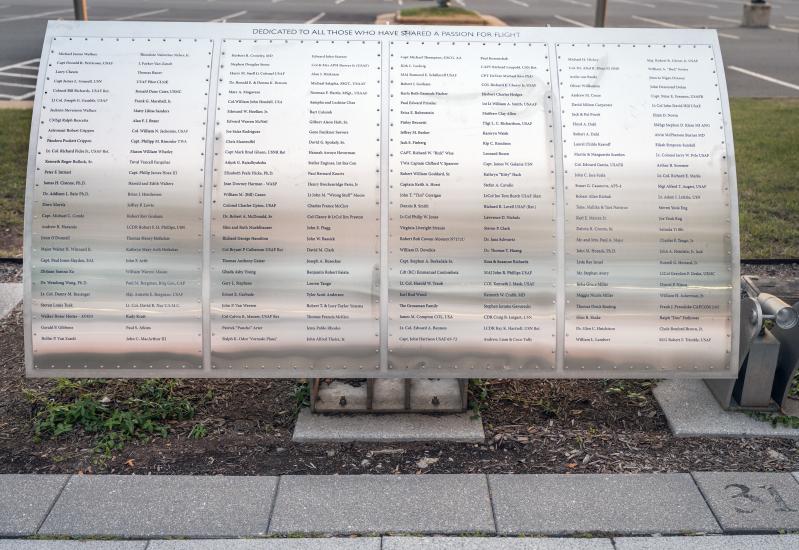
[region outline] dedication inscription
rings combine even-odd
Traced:
[[[32,128],[26,197],[25,271],[26,369],[29,376],[218,377],[735,377],[738,366],[738,232],[734,157],[725,84],[717,37],[710,30],[478,28],[159,23],[61,22],[49,23],[41,60]]]

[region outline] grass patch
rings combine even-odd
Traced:
[[[169,431],[169,422],[193,418],[195,413],[195,400],[179,395],[180,382],[176,380],[154,379],[139,381],[90,379],[84,380],[60,379],[46,391],[26,390],[26,396],[32,405],[34,434],[37,439],[53,439],[78,432],[94,435],[94,450],[106,456],[124,447],[126,443],[136,440],[147,441],[155,436],[165,437]],[[204,425],[198,424],[191,430],[190,437],[199,439],[208,433]]]
[[[20,256],[21,252],[24,212],[24,204],[25,186],[31,118],[31,109],[1,109],[0,114],[0,254],[8,256]]]
[[[400,17],[426,17],[435,18],[458,17],[468,17],[477,18],[481,17],[474,11],[457,7],[442,8],[436,7],[422,7],[418,8],[407,8],[400,11]]]
[[[770,99],[736,98],[731,101],[731,105],[737,165],[741,234],[741,254],[743,258],[760,258],[799,257],[799,98]]]
[[[731,105],[737,161],[741,232],[741,254],[743,258],[799,257],[799,139],[799,98],[766,99],[732,98]],[[0,110],[0,254],[16,256],[21,255],[26,167],[31,110]],[[400,11],[402,16],[477,15],[470,11],[455,7],[445,8],[411,8]]]

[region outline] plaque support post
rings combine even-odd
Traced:
[[[752,278],[742,277],[741,333],[739,355],[739,374],[737,379],[725,379],[705,380],[706,385],[722,407],[727,410],[776,410],[782,407],[790,388],[790,383],[799,367],[799,304],[790,306],[775,296],[760,292]],[[773,324],[769,329],[765,323],[769,319]]]
[[[468,379],[427,379],[405,378],[401,379],[315,379],[309,380],[311,393],[311,411],[315,413],[462,413],[468,409]]]

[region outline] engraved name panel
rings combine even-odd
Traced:
[[[97,374],[118,370],[202,369],[202,210],[208,90],[213,41],[206,39],[55,37],[50,42],[41,107],[33,182],[30,262],[31,266],[31,340],[34,370],[67,369]]]
[[[362,376],[379,368],[379,214],[381,99],[380,91],[381,45],[377,41],[222,40],[215,134],[210,286],[212,370],[269,372],[286,376],[311,373]]]
[[[711,45],[583,44],[557,44],[557,60],[560,79],[564,169],[566,298],[565,311],[565,370],[577,376],[587,374],[656,376],[663,371],[683,372],[724,370],[730,367],[732,274],[731,266],[729,174],[717,67]]]
[[[389,369],[415,375],[446,376],[523,376],[555,369],[555,287],[557,272],[555,221],[555,171],[548,45],[537,43],[395,42],[390,44],[389,303]]]

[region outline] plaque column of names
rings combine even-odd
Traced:
[[[655,364],[658,369],[679,372],[724,370],[730,367],[732,281],[730,231],[718,231],[719,226],[730,227],[730,194],[721,100],[713,50],[710,45],[587,44],[560,44],[556,46],[560,80],[564,148],[566,255],[565,369],[579,375],[610,375],[607,371],[645,373]],[[657,350],[657,362],[650,355]]]
[[[389,274],[389,368],[409,373],[466,377],[474,375],[517,376],[555,368],[555,305],[557,268],[555,222],[555,173],[548,46],[536,43],[395,42],[390,45]]]
[[[212,43],[211,39],[54,37],[47,56],[33,189],[31,231],[31,339],[34,369],[124,369],[202,369],[201,279],[202,269],[202,208],[206,122]]]
[[[211,260],[211,322],[212,368],[271,374],[361,376],[379,369],[379,222],[381,46],[377,41],[283,40],[224,40],[222,45],[215,137],[215,177],[212,211]]]

